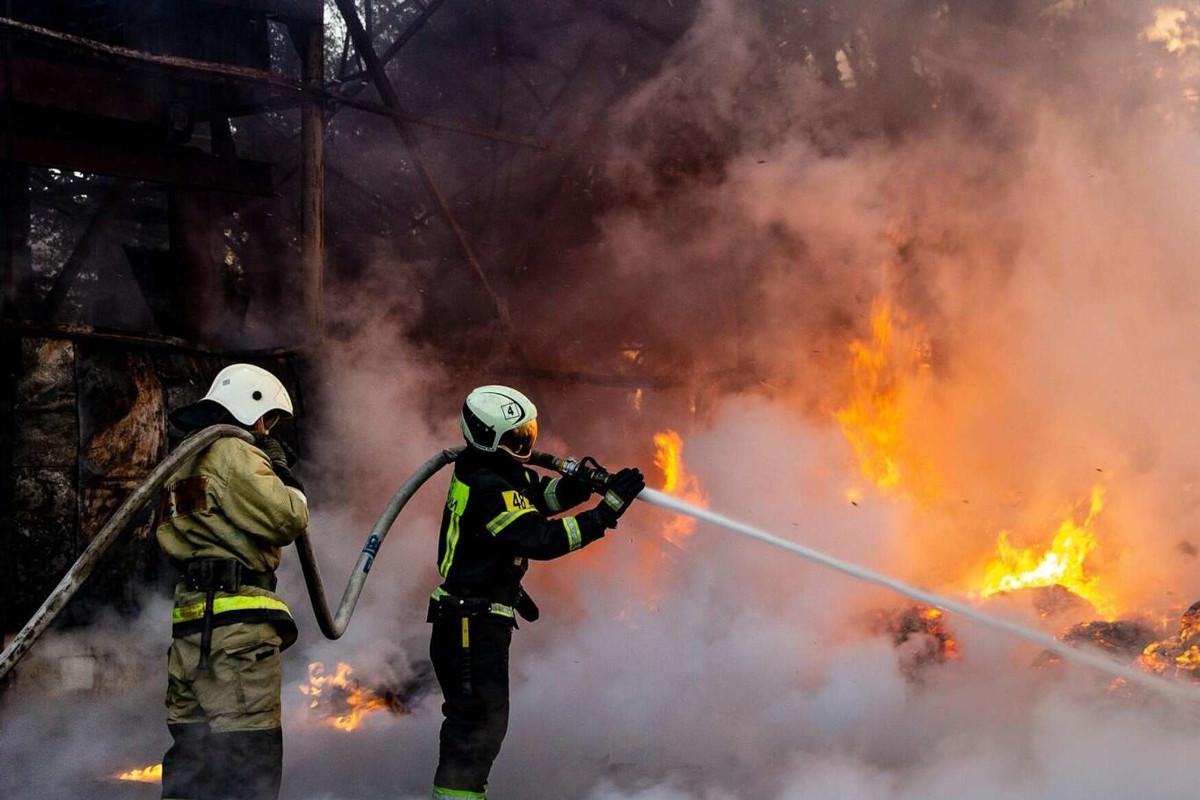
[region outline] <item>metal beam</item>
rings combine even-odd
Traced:
[[[33,25],[0,16],[0,35],[18,36],[41,44],[68,50],[99,61],[126,65],[133,64],[149,70],[158,70],[199,80],[242,85],[267,91],[286,100],[288,105],[301,105],[306,98],[316,98],[322,101],[341,104],[381,116],[394,117],[395,113],[385,105],[355,99],[352,95],[332,92],[317,84],[308,85],[274,72],[174,56],[160,55],[123,47],[119,47]],[[520,135],[478,129],[443,120],[428,120],[404,116],[405,123],[545,150],[545,145]]]
[[[56,139],[40,133],[19,132],[12,138],[12,157],[14,162],[163,183],[182,187],[268,197],[274,193],[271,165],[246,160],[232,161],[216,158],[197,149],[156,150],[134,143],[124,145],[79,139]],[[0,149],[8,146],[9,138],[0,133]]]
[[[94,327],[80,324],[37,323],[13,320],[0,320],[0,338],[20,337],[58,338],[76,341],[103,341],[120,343],[126,345],[206,355],[229,357],[240,357],[246,359],[293,356],[304,350],[289,347],[242,350],[227,350],[205,347],[178,337],[139,333]]]
[[[304,269],[304,296],[311,341],[321,342],[324,332],[323,305],[325,265],[324,260],[325,236],[325,199],[324,110],[321,102],[311,95],[301,110],[301,201],[302,261]],[[324,29],[322,21],[302,26],[294,25],[290,28],[297,50],[301,54],[302,78],[307,88],[320,91],[324,80]]]
[[[384,65],[388,65],[412,37],[422,29],[425,24],[442,5],[445,0],[432,0],[417,17],[384,52],[379,58]],[[341,79],[344,83],[362,79],[368,77],[367,70],[360,70]],[[356,94],[361,88],[349,90]]]

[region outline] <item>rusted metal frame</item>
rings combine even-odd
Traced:
[[[324,256],[325,236],[324,197],[325,193],[324,112],[321,102],[310,94],[301,111],[301,226],[304,299],[310,339],[320,343],[324,333],[324,293],[325,271]],[[289,29],[301,61],[303,82],[310,91],[321,89],[324,79],[324,29],[323,16],[320,22],[304,25],[290,25]]]
[[[346,73],[350,49],[350,43],[349,34],[344,34],[342,41],[342,47],[337,73],[339,81],[343,80]]]
[[[303,351],[292,347],[249,350],[220,350],[201,346],[178,337],[136,333],[77,324],[40,323],[14,320],[0,320],[0,337],[23,337],[58,338],[76,341],[98,341],[111,342],[150,349],[159,349],[198,355],[245,358],[249,359],[291,356]]]
[[[57,139],[42,131],[12,136],[14,158],[19,163],[109,175],[254,196],[270,196],[274,193],[270,166],[261,162],[245,160],[229,162],[192,147],[169,150],[157,148],[149,149],[128,143],[118,144],[98,143],[83,139]],[[10,138],[0,135],[3,140]]]
[[[42,305],[43,315],[46,319],[51,319],[61,308],[74,280],[91,257],[98,243],[117,216],[117,212],[128,194],[130,183],[127,179],[119,178],[109,188],[66,261],[62,267]]]
[[[398,94],[387,75],[383,63],[373,49],[351,0],[335,0],[354,42],[383,101],[392,111],[393,124],[405,147],[424,188],[434,202],[440,214],[454,236],[459,248],[493,305],[498,322],[507,331],[512,331],[512,322],[506,303],[495,291],[459,222],[420,156],[419,144],[404,115]]]
[[[94,58],[151,65],[203,78],[231,81],[269,87],[297,94],[303,93],[301,85],[287,77],[268,71],[176,56],[163,55],[112,45],[15,20],[10,17],[2,17],[0,21],[0,32],[20,36],[48,44],[52,44],[86,52]]]
[[[380,55],[380,59],[385,66],[390,63],[411,38],[422,29],[425,24],[443,4],[445,0],[433,0],[429,5],[417,4],[422,7],[422,11],[387,49]],[[368,72],[364,68],[342,78],[344,82],[358,81],[368,77]],[[365,82],[347,90],[352,96],[357,94],[365,88]]]
[[[299,101],[307,97],[315,97],[323,101],[346,105],[381,116],[395,117],[395,113],[384,105],[329,91],[322,86],[309,86],[273,72],[172,56],[166,56],[115,46],[2,17],[0,21],[0,34],[18,35],[43,43],[85,53],[99,60],[121,63],[132,63],[209,80],[234,82],[266,89]],[[428,120],[405,116],[405,123],[545,150],[545,145],[522,136],[481,130],[444,121]]]

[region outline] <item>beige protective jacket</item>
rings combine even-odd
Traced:
[[[165,494],[157,536],[164,553],[178,562],[199,558],[237,559],[246,568],[258,572],[273,572],[279,565],[282,549],[307,529],[309,518],[307,502],[302,492],[284,485],[274,472],[264,451],[238,438],[222,438],[183,465],[172,478]],[[285,639],[294,638],[294,626],[286,605],[271,591],[246,585],[235,594],[217,592],[214,608],[215,624],[274,621],[279,624]],[[187,635],[203,615],[204,593],[186,591],[181,583],[176,590],[174,619],[176,636]]]

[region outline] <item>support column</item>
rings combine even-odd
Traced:
[[[303,84],[315,92],[308,95],[301,111],[302,174],[301,189],[301,221],[304,300],[310,341],[318,342],[323,338],[324,326],[323,311],[325,223],[324,214],[324,111],[317,93],[323,90],[324,70],[324,31],[322,6],[322,18],[310,24],[292,26],[291,30],[294,42],[301,59]]]

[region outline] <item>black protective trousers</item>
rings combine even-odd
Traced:
[[[278,799],[282,769],[282,730],[276,729],[214,733],[206,722],[168,725],[175,742],[164,757],[162,795],[163,799],[196,800],[274,800]]]
[[[440,788],[484,795],[492,765],[500,750],[507,729],[509,713],[509,652],[513,627],[510,621],[486,615],[464,616],[446,614],[433,622],[430,655],[444,697],[443,712],[445,718],[440,733],[439,762],[434,781],[435,791]]]

